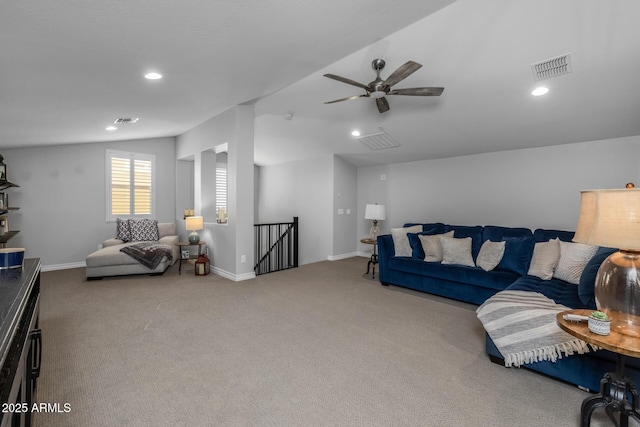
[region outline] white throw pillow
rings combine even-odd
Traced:
[[[559,241],[560,247],[560,256],[553,277],[578,285],[582,273],[587,263],[596,253],[598,247],[585,244]]]
[[[412,256],[412,250],[407,234],[410,233],[419,233],[423,231],[422,225],[418,225],[414,226],[401,228],[392,228],[391,233],[394,244],[394,256]]]
[[[471,252],[472,237],[460,238],[456,238],[439,236],[439,239],[442,246],[443,256],[442,264],[457,264],[471,267],[475,267],[475,265]]]
[[[544,242],[539,242],[535,244],[530,267],[527,274],[529,275],[538,277],[544,280],[550,280],[553,276],[560,257],[560,241],[558,238]]]
[[[418,235],[423,249],[425,254],[424,261],[429,262],[441,262],[443,258],[443,253],[441,244],[438,236],[453,237],[455,232],[453,230],[444,234],[430,235]]]
[[[494,242],[488,240],[483,243],[477,258],[476,265],[486,271],[490,271],[494,269],[500,262],[504,254],[506,241]]]

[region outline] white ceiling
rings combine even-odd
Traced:
[[[429,0],[324,0],[320,2],[285,0],[206,1],[202,0],[34,0],[3,2],[0,9],[0,148],[176,136],[236,104],[256,102],[255,142],[256,162],[262,165],[337,153],[356,165],[388,163],[640,135],[640,25],[640,3],[636,0]],[[389,96],[391,111],[379,115],[371,98],[326,105],[322,102],[362,93],[361,89],[323,77],[327,71],[368,84],[376,76],[369,63],[376,58],[386,59],[383,78],[409,59],[424,66],[395,87],[445,86],[441,97]],[[543,82],[552,90],[544,97],[534,98],[528,93],[535,87],[530,64],[566,53],[573,55],[573,73]],[[367,135],[385,130],[401,147],[371,151],[348,134],[354,127]],[[103,130],[118,117],[140,117],[138,124],[121,125],[115,133]],[[141,76],[151,69],[166,75],[161,81],[147,81]]]

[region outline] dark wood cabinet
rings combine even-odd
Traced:
[[[40,259],[26,259],[22,268],[0,270],[0,407],[0,427],[11,426],[31,426],[33,404],[34,405],[38,378],[40,373],[42,350],[42,334],[38,324],[40,287]]]

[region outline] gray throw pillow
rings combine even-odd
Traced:
[[[391,233],[394,244],[394,256],[412,256],[412,250],[407,234],[410,233],[417,233],[422,232],[422,225],[417,225],[415,226],[399,228],[392,228]]]
[[[560,243],[559,239],[555,239],[545,242],[539,242],[535,244],[530,267],[527,274],[545,280],[549,280],[553,277],[556,266],[560,256]]]
[[[506,241],[494,242],[488,240],[483,243],[477,258],[476,265],[486,271],[490,271],[494,269],[500,262],[504,254]]]
[[[442,247],[438,236],[453,237],[454,235],[454,231],[449,231],[451,232],[441,234],[433,235],[418,235],[424,251],[425,255],[424,261],[429,262],[442,262],[443,256]]]
[[[442,246],[443,256],[442,264],[455,264],[472,267],[476,267],[471,253],[472,237],[460,238],[456,238],[439,236],[439,239]]]

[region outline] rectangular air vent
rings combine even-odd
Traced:
[[[140,119],[138,118],[117,118],[114,120],[114,124],[129,123],[135,123]]]
[[[358,138],[361,143],[367,147],[372,150],[377,150],[398,147],[400,144],[384,132],[382,132],[369,135],[365,135]]]
[[[569,53],[560,56],[532,64],[531,65],[532,70],[535,81],[545,80],[551,78],[567,74],[572,72],[572,63],[571,54]]]

